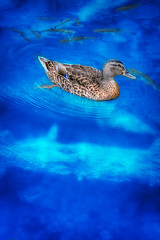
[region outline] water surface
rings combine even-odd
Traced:
[[[159,193],[160,125],[160,106],[159,53],[160,17],[158,1],[146,1],[136,2],[123,0],[116,2],[103,0],[97,1],[37,1],[18,1],[8,0],[0,4],[1,11],[0,24],[1,45],[0,60],[1,71],[0,92],[0,108],[1,114],[0,123],[0,183],[1,221],[0,234],[2,239],[46,240],[59,239],[103,239],[112,240],[143,239],[148,240],[159,239],[160,235]],[[100,69],[108,59],[117,59],[123,62],[127,69],[132,69],[137,77],[136,81],[117,75],[116,80],[120,87],[120,97],[114,101],[100,102],[93,101],[70,94],[58,88],[48,89],[35,88],[42,84],[51,84],[38,60],[38,56],[43,56],[51,60],[72,64],[82,64]]]

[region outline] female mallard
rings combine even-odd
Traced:
[[[53,84],[49,86],[50,85],[42,85],[41,87],[50,89],[51,88],[57,86],[70,93],[91,99],[95,100],[100,101],[110,100],[118,98],[120,93],[120,90],[118,85],[114,79],[115,76],[119,75],[123,75],[132,79],[136,79],[136,77],[129,73],[125,68],[122,62],[115,60],[110,60],[105,63],[103,67],[102,71],[88,66],[80,65],[74,65],[64,64],[49,60],[43,57],[38,57],[42,65],[43,66],[48,77]]]

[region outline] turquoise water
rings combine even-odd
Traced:
[[[160,102],[159,57],[160,14],[158,1],[103,1],[52,1],[8,0],[0,4],[1,13],[0,22],[0,57],[1,78],[0,85],[0,210],[0,238],[4,240],[29,240],[76,239],[117,240],[140,239],[151,240],[160,238],[160,230],[159,226],[160,216],[160,180],[159,176],[160,142]],[[105,62],[109,59],[116,59],[122,61],[127,69],[137,76],[136,80],[126,78],[122,76],[117,76],[116,80],[120,87],[120,95],[118,99],[112,101],[100,102],[93,101],[70,94],[58,88],[48,90],[35,87],[44,84],[51,84],[38,60],[39,55],[55,61],[72,64],[81,64],[94,67],[101,70]]]

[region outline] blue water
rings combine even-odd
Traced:
[[[117,1],[105,0],[71,1],[53,0],[8,0],[0,2],[0,67],[1,71],[0,80],[0,240],[133,240],[160,240],[160,89],[159,69],[160,59],[160,4],[159,0],[129,1],[121,0]],[[104,63],[109,59],[117,59],[123,62],[127,69],[135,69],[137,76],[136,80],[118,76],[116,78],[121,90],[119,98],[113,101],[101,102],[93,101],[70,94],[56,87],[49,90],[36,87],[42,84],[51,84],[38,60],[38,56],[42,56],[51,60],[72,64],[81,64],[101,69]],[[70,32],[43,31],[51,28],[70,30]],[[111,32],[94,32],[95,29],[112,29]],[[73,37],[89,37],[85,40],[74,41]],[[133,6],[128,9],[119,10],[119,7]]]

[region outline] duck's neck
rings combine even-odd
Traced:
[[[113,72],[110,71],[110,69],[107,71],[102,70],[102,81],[106,81],[104,82],[109,81],[114,81],[115,74],[114,76]]]
[[[100,88],[101,88],[108,92],[109,90],[113,88],[118,94],[119,96],[119,90],[120,92],[119,86],[115,80],[114,77],[115,77],[109,70],[107,73],[102,71],[102,78],[100,84]]]
[[[116,83],[113,75],[103,74],[103,71],[102,73],[102,78],[100,82],[100,85],[103,86],[104,86],[109,83],[112,84]]]
[[[106,80],[102,79],[99,83],[100,84],[100,88],[105,89],[106,89],[110,87],[114,87],[115,85],[116,89],[118,85],[114,78],[109,78]]]
[[[107,76],[109,77],[105,78],[102,78],[101,83],[104,83],[102,84],[109,82],[115,82],[115,81],[114,77]]]

